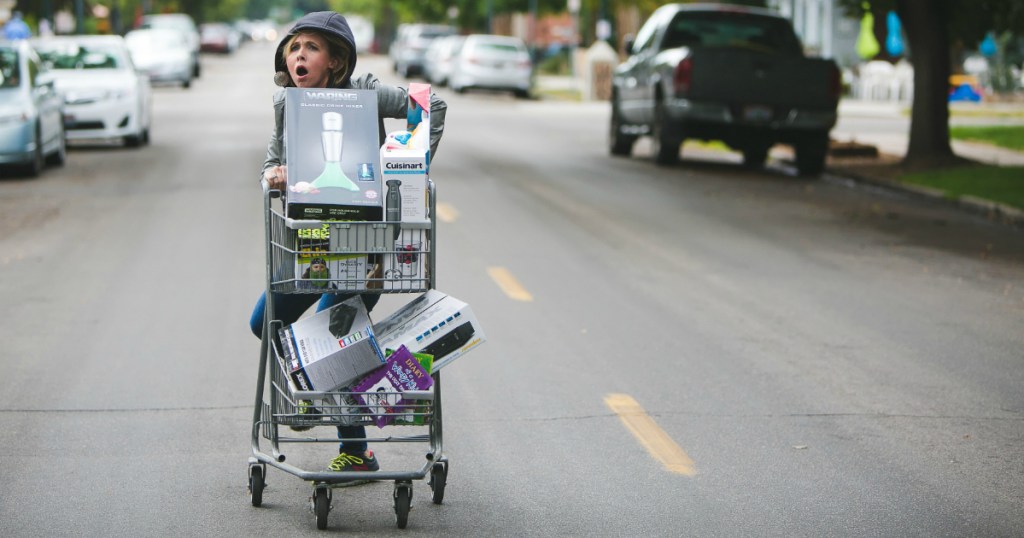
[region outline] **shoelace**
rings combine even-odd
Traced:
[[[353,465],[359,465],[364,463],[363,459],[356,456],[345,453],[341,453],[331,461],[331,466],[332,470],[339,470],[345,467],[346,463]]]

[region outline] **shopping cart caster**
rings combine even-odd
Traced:
[[[447,465],[447,461],[443,460],[433,464],[430,477],[429,484],[432,491],[432,502],[435,504],[442,504],[446,485]]]
[[[411,482],[405,481],[396,481],[393,494],[394,498],[394,507],[396,515],[396,519],[397,527],[401,529],[407,528],[408,515],[411,506],[412,492],[412,486]]]
[[[257,507],[261,506],[262,502],[262,497],[263,491],[266,485],[265,480],[266,466],[257,464],[249,464],[249,479],[248,488],[251,499],[252,506]]]
[[[319,530],[323,530],[327,528],[328,515],[330,508],[332,497],[330,488],[326,485],[319,485],[314,487],[313,495],[310,499],[310,510],[314,513],[316,521],[316,525]]]

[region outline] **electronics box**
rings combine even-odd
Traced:
[[[284,354],[285,368],[290,376],[295,389],[303,391],[333,391],[349,385],[383,364],[385,359],[376,342],[369,316],[360,296],[356,296],[331,308],[302,319],[287,327],[280,329],[279,334]]]
[[[296,219],[327,220],[383,221],[383,196],[380,170],[377,95],[373,90],[287,88],[285,107],[285,141],[288,172],[286,216]]]
[[[422,149],[391,149],[385,146],[379,151],[384,188],[388,191],[392,185],[399,185],[401,215],[400,222],[429,223],[428,212],[427,183],[427,160],[428,150]]]
[[[396,349],[404,344],[411,352],[426,353],[434,356],[433,371],[437,371],[486,340],[483,330],[469,306],[462,301],[436,290],[429,290],[384,319],[374,324],[376,339],[380,347]]]

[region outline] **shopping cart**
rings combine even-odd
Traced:
[[[374,429],[367,429],[366,443],[408,443],[425,445],[425,462],[416,468],[402,471],[338,472],[327,470],[307,470],[285,462],[284,446],[293,443],[339,443],[336,426],[375,425],[374,420],[400,393],[386,392],[360,393],[348,391],[319,392],[298,390],[290,381],[278,336],[282,323],[275,319],[273,293],[421,293],[433,288],[435,272],[436,229],[434,184],[428,181],[429,223],[300,221],[286,218],[279,192],[263,184],[266,237],[267,297],[252,429],[252,455],[248,461],[248,483],[252,506],[261,506],[268,465],[312,483],[310,506],[319,529],[326,529],[335,486],[358,481],[394,481],[393,497],[397,526],[405,529],[412,500],[412,481],[429,477],[433,503],[442,504],[449,462],[442,452],[441,372],[432,372],[433,385],[429,391],[401,391],[404,407],[385,413],[408,425],[389,429],[386,436],[370,437]],[[298,257],[309,256],[308,246],[318,240],[318,255],[366,257],[368,273],[337,275],[311,282],[296,269]],[[331,426],[332,435],[324,437],[292,433],[318,426]],[[261,439],[268,441],[270,452],[261,447]],[[409,431],[408,435],[392,435],[395,430]],[[361,397],[365,406],[354,403]]]

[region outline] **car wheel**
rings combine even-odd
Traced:
[[[182,80],[181,84],[182,88],[186,89],[190,89],[192,80],[191,78],[187,78],[183,80]]]
[[[609,132],[609,151],[611,155],[618,156],[630,156],[637,137],[631,135],[627,135],[622,132],[623,125],[620,110],[614,97],[612,98],[612,105],[611,118]]]
[[[653,156],[656,164],[663,166],[675,164],[679,162],[680,147],[683,141],[682,137],[677,134],[666,118],[663,101],[659,100],[655,108],[655,115],[651,131]]]

